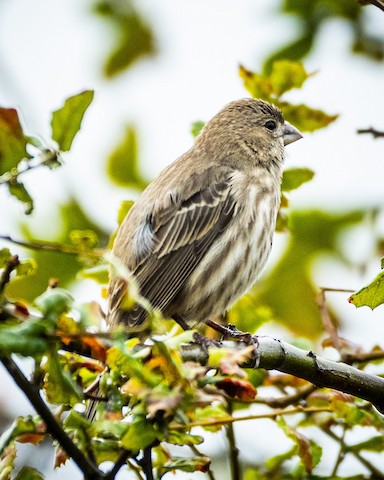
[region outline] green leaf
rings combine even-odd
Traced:
[[[17,181],[17,180],[13,180],[8,183],[8,188],[11,195],[15,197],[24,204],[24,210],[26,215],[32,214],[34,203],[32,198],[26,189],[23,183]]]
[[[64,370],[64,367],[61,363],[57,351],[51,348],[48,355],[47,370],[47,376],[44,383],[46,397],[49,402],[53,404],[72,405],[72,406],[82,400],[82,392],[69,373]]]
[[[193,121],[191,128],[191,132],[194,137],[197,137],[200,132],[206,123],[203,121],[195,121],[194,123]]]
[[[278,51],[272,55],[264,62],[263,71],[267,73],[271,72],[273,68],[274,62],[284,59],[288,59],[292,61],[301,59],[306,56],[311,49],[314,41],[315,36],[315,32],[311,31],[308,31],[298,38],[291,43],[283,47]],[[308,8],[308,2],[300,2],[305,10]]]
[[[161,469],[162,475],[167,472],[175,470],[178,470],[191,473],[194,472],[208,472],[211,462],[210,458],[202,456],[196,456],[192,458],[181,458],[173,457],[172,461],[165,464]]]
[[[18,473],[16,477],[15,476],[15,480],[44,480],[44,478],[42,474],[37,470],[35,468],[29,467],[24,466]]]
[[[50,289],[45,292],[37,298],[35,299],[35,303],[46,317],[55,319],[59,315],[66,312],[70,309],[72,305],[74,300],[72,296],[68,291],[61,288],[53,288],[55,289]]]
[[[245,89],[250,93],[252,97],[256,98],[260,98],[265,100],[270,101],[271,97],[273,93],[273,86],[271,81],[269,78],[246,69],[244,66],[240,65],[239,70],[239,77],[243,80]]]
[[[90,90],[87,90],[68,98],[65,102],[63,107],[53,112],[51,121],[52,133],[52,138],[58,143],[60,150],[65,151],[70,150],[73,140],[80,129],[84,114],[94,98],[94,91]]]
[[[300,88],[309,76],[301,62],[297,62],[286,60],[282,60],[274,62],[270,78],[273,87],[274,93],[279,96],[288,91],[294,88]]]
[[[203,443],[204,439],[203,437],[196,435],[189,434],[184,432],[171,430],[168,434],[166,438],[167,443],[171,443],[170,444],[183,446],[184,445],[197,445]]]
[[[298,188],[303,184],[310,181],[314,177],[314,173],[311,169],[307,168],[294,168],[283,171],[282,183],[281,187],[282,191],[290,191],[294,190]]]
[[[86,250],[91,249],[97,246],[98,242],[98,235],[92,230],[73,230],[69,232],[69,237],[72,243],[77,246],[82,247]]]
[[[146,366],[137,358],[132,354],[127,351],[123,351],[116,346],[113,346],[108,350],[106,363],[111,367],[109,368],[116,370],[129,377],[135,378],[142,383],[150,388],[154,388],[161,383],[162,377]]]
[[[31,157],[26,151],[27,141],[20,123],[17,111],[15,109],[1,108],[0,106],[0,175],[15,168],[22,159]]]
[[[327,126],[338,118],[338,115],[330,115],[321,110],[314,109],[304,104],[293,105],[286,102],[276,103],[282,111],[285,119],[291,123],[302,132],[313,132]]]
[[[371,283],[354,293],[349,297],[348,301],[353,304],[357,307],[366,306],[370,307],[372,310],[384,303],[384,270],[382,270],[375,278]]]
[[[18,276],[30,275],[34,273],[36,271],[37,265],[36,261],[33,259],[29,259],[27,260],[21,261],[17,267],[16,266],[16,271]]]
[[[287,437],[295,443],[296,447],[296,453],[299,457],[307,473],[311,473],[314,468],[320,461],[322,452],[320,447],[313,442],[309,440],[296,429],[290,426],[286,423],[281,416],[277,423],[277,424],[284,432]]]
[[[279,454],[270,458],[265,461],[265,465],[267,469],[273,471],[277,469],[280,465],[286,461],[291,459],[296,455],[297,451],[297,447],[295,444],[292,448],[285,452],[281,454]]]
[[[92,422],[90,430],[92,437],[105,438],[114,438],[118,440],[124,435],[126,434],[129,429],[130,425],[128,423],[105,420],[101,421],[96,421]]]
[[[97,464],[101,464],[101,463],[106,461],[115,462],[120,458],[121,452],[121,446],[119,442],[115,440],[105,439],[101,441],[97,439],[92,438],[91,442],[92,446],[92,450],[95,456],[96,462]]]
[[[371,425],[371,422],[369,413],[360,408],[360,406],[344,400],[345,399],[338,399],[336,396],[332,401],[332,406],[337,417],[343,420],[343,423],[351,427],[359,425],[361,426],[366,424]]]
[[[14,420],[12,424],[8,429],[3,432],[0,438],[0,455],[2,455],[6,448],[16,439],[22,435],[29,434],[33,434],[38,433],[38,424],[42,422],[39,417],[25,416],[27,417],[19,417]]]
[[[141,57],[150,55],[155,52],[155,43],[150,29],[143,19],[135,9],[131,1],[119,2],[101,0],[96,4],[95,11],[109,22],[115,32],[115,43],[104,65],[104,72],[107,77],[112,77],[128,68]]]
[[[127,433],[122,437],[121,442],[122,447],[133,452],[137,452],[150,445],[154,443],[156,439],[155,431],[151,423],[146,420],[144,416],[137,416],[130,425]]]
[[[0,268],[4,268],[8,263],[12,255],[9,249],[7,248],[2,248],[0,251]]]
[[[9,355],[13,353],[17,353],[24,356],[38,356],[42,354],[46,351],[48,343],[45,337],[47,332],[51,331],[51,325],[44,319],[39,319],[35,320],[29,320],[17,325],[14,325],[0,328],[0,350],[2,354]]]
[[[253,97],[263,99],[273,103],[282,110],[285,119],[295,125],[299,130],[312,132],[326,126],[337,119],[338,115],[330,115],[320,110],[312,108],[304,104],[294,105],[288,102],[280,100],[281,95],[293,88],[300,88],[305,81],[309,76],[300,62],[282,61],[278,61],[273,64],[272,72],[270,76],[262,75],[248,70],[242,66],[239,67],[239,74],[243,81],[245,87]]]
[[[110,155],[107,161],[107,172],[109,177],[116,185],[141,190],[145,188],[148,182],[141,175],[139,167],[138,154],[137,135],[134,127],[130,125],[126,127],[123,138],[117,148]]]
[[[92,280],[100,284],[108,284],[109,280],[109,270],[108,265],[104,264],[87,269],[83,270],[79,272],[79,277],[87,279]]]
[[[76,442],[81,449],[89,448],[89,438],[93,436],[89,434],[91,430],[92,425],[84,416],[77,412],[73,409],[71,409],[68,416],[65,418],[64,423],[65,431],[75,435]]]

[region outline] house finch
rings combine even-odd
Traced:
[[[284,155],[284,146],[303,137],[297,129],[285,121],[280,110],[273,105],[259,99],[244,99],[228,104],[204,126],[191,149],[164,170],[144,191],[122,222],[114,243],[113,252],[135,274],[141,294],[166,317],[182,320],[184,324],[192,325],[224,312],[255,283],[263,270],[270,252],[280,200],[280,186]],[[109,291],[109,308],[107,319],[110,326],[122,323],[130,327],[139,325],[145,320],[146,312],[139,304],[128,310],[124,309],[125,282],[118,278],[112,278]]]

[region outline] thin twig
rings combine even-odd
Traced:
[[[345,436],[347,429],[346,424],[344,424],[343,427],[343,433],[339,438],[339,452],[331,475],[332,477],[336,477],[338,469],[345,457]]]
[[[250,403],[264,404],[272,408],[286,408],[287,406],[295,404],[302,400],[306,398],[318,388],[318,387],[310,383],[303,387],[296,390],[293,394],[289,394],[278,397],[264,397],[258,396],[253,400]]]
[[[0,176],[0,184],[8,184],[17,181],[18,177],[29,171],[43,166],[56,165],[56,166],[60,165],[59,156],[59,152],[54,150],[43,150],[40,155],[32,159],[22,159],[19,163],[18,168],[14,171],[8,171]],[[32,162],[35,161],[36,163]],[[22,166],[25,165],[25,167]]]
[[[196,456],[200,457],[204,455],[198,450],[198,448],[194,445],[189,445],[190,448],[195,455]],[[210,467],[209,467],[207,471],[205,471],[205,472],[208,476],[210,480],[215,480],[215,477],[213,472]]]
[[[325,292],[330,292],[347,293],[353,293],[357,290],[349,289],[338,288],[326,287],[320,287],[320,291],[321,290]]]
[[[378,138],[384,137],[384,132],[382,131],[380,131],[372,127],[364,129],[358,129],[357,132],[359,134],[371,134],[375,139]],[[384,10],[384,2],[381,7],[379,5],[375,5]],[[373,1],[368,3],[372,3],[373,5]]]
[[[15,239],[8,235],[0,235],[0,239],[28,249],[42,251],[59,253],[78,256],[87,254],[87,255],[95,257],[101,257],[105,250],[101,249],[85,250],[83,247],[77,247],[72,245],[64,244],[56,242],[42,241],[37,240],[30,242]]]
[[[231,423],[242,421],[265,419],[274,419],[279,416],[303,413],[309,414],[313,413],[328,412],[334,411],[329,407],[309,407],[307,408],[298,406],[290,409],[278,409],[272,412],[261,414],[250,415],[238,417],[230,417],[215,420],[196,422],[192,422],[185,424],[172,423],[168,426],[170,430],[188,430],[195,427],[225,426]]]
[[[9,258],[0,278],[0,293],[4,292],[5,286],[9,283],[10,279],[10,276],[13,270],[15,270],[19,264],[19,256],[15,255]]]
[[[233,422],[232,422],[227,425],[226,430],[226,435],[228,440],[229,448],[229,455],[231,471],[231,480],[240,480],[241,476],[240,471],[239,450],[236,444],[236,439],[234,431]],[[233,415],[233,411],[231,401],[228,404],[229,415],[232,417]]]
[[[365,363],[377,360],[381,360],[384,359],[384,350],[379,349],[381,350],[374,350],[370,352],[363,352],[344,356],[344,360],[345,362],[350,364],[355,363]]]
[[[382,0],[359,0],[359,3],[364,6],[371,5],[375,6],[381,10],[384,11],[384,1]]]
[[[60,444],[69,457],[73,459],[85,476],[87,480],[99,480],[104,479],[104,474],[92,463],[88,460],[63,429],[54,416],[41,397],[38,389],[29,382],[17,365],[10,357],[0,357],[1,361],[18,386],[23,391],[30,402],[45,423],[48,431]]]
[[[332,345],[339,353],[341,349],[341,344],[337,329],[333,323],[329,314],[328,309],[326,303],[326,299],[325,292],[332,290],[321,288],[317,301],[318,306],[320,311],[321,317],[324,327],[326,331],[329,335]]]
[[[127,464],[128,464],[130,469],[136,476],[138,480],[143,480],[143,476],[142,471],[140,466],[136,465],[132,459],[127,459]]]
[[[372,475],[372,478],[379,479],[384,479],[384,475],[382,471],[379,470],[358,452],[350,449],[349,445],[344,444],[345,453],[349,453],[354,456],[357,460],[367,468]],[[328,435],[331,438],[340,444],[340,438],[335,433],[328,429],[322,428],[322,431]]]

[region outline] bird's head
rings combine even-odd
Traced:
[[[284,155],[284,146],[299,140],[302,136],[298,129],[284,119],[281,111],[274,105],[260,99],[246,98],[229,103],[214,117],[207,123],[201,133],[201,140],[207,145],[212,145],[217,152],[221,152],[223,156],[227,153],[233,154],[240,147],[241,151],[246,152],[251,156],[257,155],[262,163],[272,157],[277,157],[282,160]]]

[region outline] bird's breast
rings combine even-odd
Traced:
[[[241,192],[242,198],[238,198],[234,216],[225,230],[211,247],[190,277],[184,290],[184,297],[181,315],[187,320],[194,321],[202,321],[209,315],[223,313],[257,281],[264,268],[270,252],[279,204],[279,189],[259,188],[257,184],[248,184]]]

